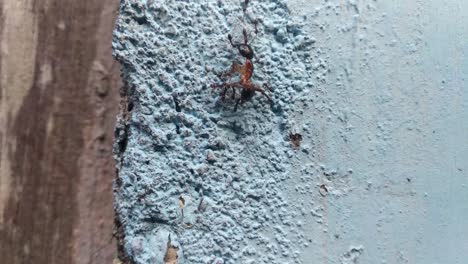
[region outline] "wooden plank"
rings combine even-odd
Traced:
[[[114,257],[114,245],[111,241],[113,221],[112,196],[112,181],[114,174],[114,165],[111,153],[114,123],[118,105],[119,71],[111,56],[110,44],[118,2],[113,0],[97,1],[86,0],[82,1],[30,1],[4,0],[0,5],[0,110],[0,253],[3,263],[111,263]]]

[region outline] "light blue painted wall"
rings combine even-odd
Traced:
[[[331,120],[328,115],[310,116],[316,126],[320,127],[321,162],[341,172],[352,167],[353,173],[339,189],[349,189],[349,193],[343,197],[326,199],[320,202],[327,214],[320,229],[314,222],[309,224],[307,230],[317,237],[316,246],[303,253],[306,263],[337,263],[336,256],[345,253],[349,247],[358,245],[364,247],[357,263],[468,263],[468,11],[468,1],[291,1],[289,5],[295,14],[310,16],[312,10],[317,10],[308,27],[326,54],[331,73],[322,89],[334,106]],[[337,122],[335,116],[346,115],[346,122]],[[349,31],[338,30],[350,26]],[[325,30],[317,29],[324,24]],[[333,238],[337,233],[341,239]],[[351,127],[346,132],[343,127]]]
[[[116,187],[117,211],[125,228],[125,248],[136,263],[160,263],[167,246],[166,236],[171,233],[172,244],[179,248],[180,263],[304,263],[350,264],[357,263],[466,264],[468,260],[468,1],[372,0],[274,0],[250,1],[249,16],[260,18],[260,34],[252,45],[264,65],[256,64],[254,83],[268,82],[273,88],[274,106],[270,108],[261,95],[257,95],[237,112],[232,111],[233,101],[220,102],[218,92],[209,86],[221,80],[212,72],[227,70],[234,59],[240,60],[237,52],[230,47],[226,37],[229,32],[237,38],[242,27],[240,1],[146,1],[122,0],[120,13],[113,44],[115,55],[121,63],[128,90],[128,99],[134,106],[130,117],[119,119],[116,153],[120,180]],[[302,146],[295,151],[288,139],[291,132],[303,134]],[[183,217],[178,204],[181,195],[187,203]],[[200,202],[206,203],[206,210],[198,210]]]

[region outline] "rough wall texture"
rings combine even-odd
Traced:
[[[122,258],[134,263],[174,263],[174,248],[180,263],[461,263],[468,257],[468,229],[464,220],[468,214],[467,167],[468,154],[467,27],[466,4],[455,1],[432,3],[425,1],[285,1],[273,0],[251,1],[244,24],[241,1],[148,1],[122,0],[113,43],[116,58],[120,61],[126,84],[122,93],[125,105],[116,132],[115,150],[119,173],[115,186],[117,211],[121,226]],[[220,82],[216,72],[228,69],[233,60],[243,60],[227,41],[228,32],[238,41],[244,26],[253,38],[255,17],[259,22],[259,33],[252,45],[258,57],[253,82],[271,84],[274,103],[271,107],[260,94],[233,112],[234,101],[228,95],[224,102],[219,99],[219,91],[211,88],[211,84]],[[302,140],[297,148],[291,141],[291,134],[301,134]]]
[[[113,0],[99,1],[58,1],[2,0],[0,4],[0,255],[1,263],[58,263],[111,263],[115,255],[115,250],[112,241],[113,212],[112,205],[112,181],[115,173],[113,160],[111,156],[115,115],[118,107],[119,75],[119,66],[112,58],[110,45],[118,2]]]

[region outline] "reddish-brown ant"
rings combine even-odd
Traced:
[[[244,43],[234,43],[232,36],[228,33],[228,39],[232,47],[237,49],[241,56],[245,57],[245,63],[242,65],[234,61],[229,71],[222,76],[227,76],[228,81],[220,84],[213,84],[212,88],[223,88],[221,95],[222,100],[224,100],[227,90],[231,88],[233,93],[231,97],[235,98],[236,88],[241,89],[241,96],[237,99],[234,111],[236,111],[239,103],[242,104],[252,98],[256,91],[260,92],[267,98],[270,103],[273,103],[271,98],[260,85],[252,83],[251,78],[253,74],[254,68],[253,64],[254,52],[248,41],[248,35],[246,30],[244,27],[243,32]],[[231,79],[237,72],[240,76],[239,81],[235,82],[231,82]],[[249,0],[246,0],[244,4],[244,14],[249,1]],[[257,23],[255,20],[255,31],[257,34]],[[265,83],[263,86],[271,90]]]

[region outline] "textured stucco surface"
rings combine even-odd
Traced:
[[[220,101],[218,93],[209,86],[220,81],[214,72],[227,71],[233,59],[242,60],[226,41],[228,32],[240,38],[242,10],[240,1],[141,1],[122,0],[113,44],[115,56],[121,63],[126,86],[122,93],[125,106],[117,127],[115,149],[119,175],[115,185],[117,213],[123,228],[125,254],[135,263],[161,263],[171,235],[171,245],[178,248],[179,263],[463,263],[468,257],[468,111],[467,107],[468,47],[468,4],[457,1],[281,1],[275,0],[251,1],[245,26],[252,32],[251,20],[258,17],[260,33],[253,43],[253,47],[262,64],[257,64],[253,82],[268,82],[273,89],[273,107],[260,94],[233,113],[234,101]],[[289,133],[300,133],[304,139],[297,150],[289,141]],[[180,196],[186,203],[181,213]]]

